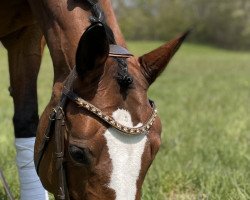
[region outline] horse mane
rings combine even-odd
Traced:
[[[94,1],[95,0],[86,0],[91,9],[90,10],[92,14],[89,19],[91,23],[98,22],[98,21],[102,23],[104,26],[108,37],[109,43],[110,44],[117,44],[115,40],[115,37],[113,32],[111,28],[107,25],[106,20],[104,13],[98,4],[98,0]],[[128,72],[128,67],[127,63],[126,58],[117,58],[119,57],[113,59],[118,63],[118,69],[117,74],[115,77],[122,90],[127,89],[129,89],[132,83],[133,83],[133,79],[131,75]]]

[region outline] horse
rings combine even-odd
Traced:
[[[127,49],[126,43],[118,25],[110,0],[65,0],[61,1],[45,0],[34,1],[28,0],[21,1],[2,1],[0,8],[5,20],[0,20],[0,40],[8,51],[11,84],[10,92],[14,100],[15,113],[13,119],[15,131],[17,154],[17,162],[21,185],[32,188],[23,181],[30,173],[35,179],[34,170],[34,163],[43,186],[54,195],[55,199],[83,199],[92,200],[97,199],[138,200],[141,196],[141,189],[145,176],[159,149],[161,141],[161,123],[154,102],[148,99],[147,92],[149,87],[164,70],[170,60],[179,48],[189,32],[185,33],[154,50],[139,57],[132,55]],[[50,101],[46,107],[38,123],[36,83],[45,42],[46,41],[52,58],[54,71],[54,84]],[[31,189],[29,193],[21,190],[21,199],[42,199],[46,197]],[[23,158],[31,158],[32,147],[35,135],[34,162],[23,163]]]

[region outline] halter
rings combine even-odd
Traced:
[[[152,108],[152,112],[150,116],[145,124],[137,128],[133,128],[125,126],[121,124],[108,115],[103,112],[98,108],[87,101],[83,99],[73,92],[72,86],[75,79],[76,75],[75,69],[73,69],[66,80],[63,88],[60,100],[57,106],[54,108],[52,110],[49,117],[49,122],[42,141],[38,151],[38,157],[35,162],[37,173],[39,176],[39,169],[41,161],[49,143],[49,142],[53,135],[55,139],[56,157],[56,168],[58,172],[58,190],[56,195],[57,199],[65,200],[69,200],[69,194],[67,185],[65,163],[65,158],[64,143],[66,131],[65,124],[66,121],[64,113],[66,105],[66,101],[70,100],[76,104],[80,108],[84,109],[93,114],[101,121],[105,123],[111,127],[117,130],[121,133],[131,137],[135,135],[147,134],[152,126],[154,122],[157,115],[157,111],[153,101],[149,101]],[[109,57],[118,57],[127,58],[133,55],[128,51],[128,50],[118,45],[111,45],[110,50]]]

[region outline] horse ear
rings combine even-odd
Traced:
[[[144,76],[145,76],[149,84],[149,85],[153,83],[158,76],[162,73],[171,59],[177,51],[181,45],[182,43],[190,32],[189,30],[178,37],[172,40],[151,52],[139,57],[139,61],[143,69]]]
[[[85,31],[80,39],[76,53],[76,70],[79,76],[82,77],[85,73],[102,65],[106,62],[109,52],[109,42],[105,27],[102,23],[98,22],[94,23]]]

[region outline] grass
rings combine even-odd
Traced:
[[[185,44],[171,62],[168,68],[152,86],[149,93],[150,98],[154,99],[158,108],[163,123],[162,146],[146,178],[143,189],[143,200],[192,200],[196,199],[217,200],[250,200],[250,115],[250,108],[249,104],[250,96],[250,66],[250,57],[248,52],[233,52],[200,45]],[[14,194],[18,199],[18,185],[15,158],[13,128],[11,120],[13,113],[12,100],[8,94],[9,78],[7,64],[7,55],[4,49],[0,48],[0,71],[1,75],[0,84],[1,95],[0,100],[0,166],[3,170]],[[39,77],[39,106],[40,113],[50,98],[52,82],[52,66],[47,49]],[[159,42],[144,41],[146,42],[129,42],[130,49],[137,55],[159,46]],[[0,187],[0,199],[5,199],[4,191]]]

